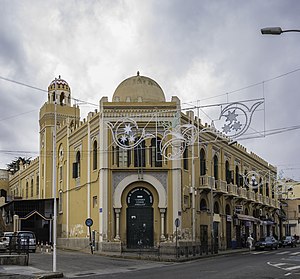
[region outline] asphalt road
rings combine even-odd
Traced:
[[[260,251],[246,252],[239,254],[234,254],[203,259],[194,261],[159,267],[152,269],[140,270],[121,274],[117,273],[107,276],[92,276],[88,278],[120,278],[124,279],[128,278],[132,279],[139,278],[145,278],[182,279],[196,278],[207,279],[236,279],[241,278],[246,279],[250,278],[273,279],[286,278],[293,279],[300,278],[300,248],[286,248],[272,251]]]
[[[92,279],[101,278],[128,279],[142,278],[177,279],[188,278],[215,279],[234,279],[238,278],[249,279],[247,278],[276,279],[282,278],[293,279],[300,278],[300,246],[293,248],[283,248],[276,250],[244,252],[222,255],[185,262],[178,263],[149,261],[117,258],[106,257],[76,252],[57,250],[57,271],[62,272],[66,278],[81,278]],[[52,271],[53,255],[46,253],[30,254],[29,267],[1,266],[2,271],[18,274],[37,274],[46,271]],[[9,278],[20,278],[18,277],[6,277]]]

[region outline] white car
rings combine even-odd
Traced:
[[[18,248],[20,249],[24,249],[35,253],[36,251],[36,237],[34,232],[30,231],[19,231],[17,232],[18,242]]]

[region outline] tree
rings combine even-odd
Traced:
[[[7,164],[7,169],[11,174],[15,174],[20,168],[20,164],[24,165],[28,164],[28,166],[31,162],[31,157],[26,159],[25,157],[16,157],[16,159],[11,162],[12,163]]]

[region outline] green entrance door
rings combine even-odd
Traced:
[[[140,249],[153,247],[153,210],[152,206],[153,200],[151,193],[147,189],[140,187],[134,189],[128,194],[127,201],[128,206],[127,211],[127,248]]]

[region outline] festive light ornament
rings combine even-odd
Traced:
[[[237,138],[245,133],[248,129],[251,123],[252,118],[253,114],[258,107],[264,102],[262,101],[256,102],[250,107],[240,102],[235,102],[228,105],[224,108],[222,110],[219,117],[220,120],[225,118],[222,128],[222,132],[231,137]]]

